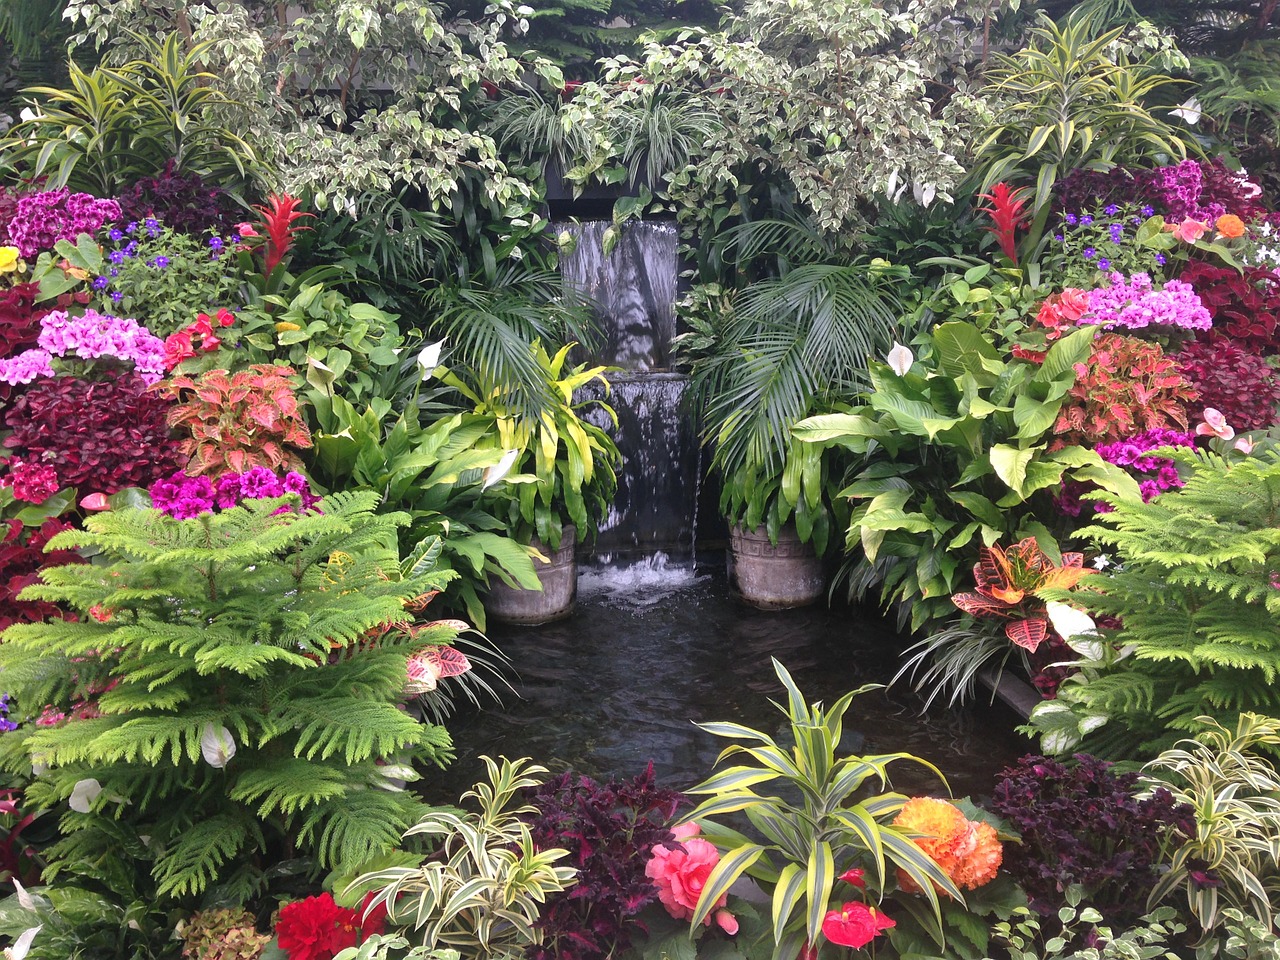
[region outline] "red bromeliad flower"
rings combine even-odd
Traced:
[[[989,201],[990,206],[978,208],[992,218],[993,225],[984,229],[995,235],[1002,251],[1016,266],[1018,262],[1016,240],[1016,231],[1024,225],[1027,218],[1026,205],[1026,187],[1014,189],[1004,182],[993,184],[988,194],[981,194],[980,198]]]
[[[268,199],[268,206],[257,205],[253,208],[260,214],[267,239],[265,254],[265,274],[269,276],[274,269],[287,254],[297,233],[310,228],[294,225],[294,221],[304,217],[311,217],[315,215],[296,209],[302,200],[287,194],[281,195],[272,194]]]
[[[1035,595],[1036,591],[1049,588],[1072,589],[1085,576],[1094,572],[1083,568],[1083,554],[1063,552],[1061,566],[1054,565],[1041,549],[1033,536],[1029,537],[1004,550],[997,546],[981,548],[980,561],[974,568],[976,592],[957,593],[951,598],[958,608],[977,617],[994,617],[1010,621],[1004,627],[1006,636],[1015,644],[1033,653],[1048,634],[1049,624],[1044,605]]]

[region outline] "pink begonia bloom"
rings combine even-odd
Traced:
[[[673,850],[659,844],[652,848],[650,861],[646,864],[646,875],[656,886],[661,901],[674,919],[691,919],[709,875],[721,857],[713,844],[695,835],[699,832],[696,824],[684,824],[672,830],[679,846]],[[722,895],[716,903],[714,911],[704,918],[704,924],[709,925],[713,916],[718,926],[730,935],[737,933],[739,923],[726,908],[727,895]]]
[[[242,222],[235,226],[235,232],[243,238],[260,236],[255,228],[248,222]]]
[[[1166,226],[1166,229],[1171,231],[1176,239],[1183,242],[1193,243],[1200,239],[1209,229],[1209,223],[1188,218],[1181,223],[1174,226]]]
[[[1215,408],[1205,408],[1203,414],[1204,422],[1197,425],[1195,433],[1202,436],[1213,436],[1225,440],[1231,440],[1235,436],[1234,429],[1227,423],[1223,414]]]
[[[1238,451],[1250,456],[1253,451],[1255,443],[1249,436],[1239,436],[1234,443],[1234,448]]]

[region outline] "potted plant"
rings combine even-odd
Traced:
[[[620,453],[608,432],[583,417],[589,408],[599,409],[616,426],[616,414],[603,398],[575,402],[575,392],[598,379],[607,389],[606,368],[581,365],[566,369],[571,343],[551,356],[539,340],[530,345],[531,355],[544,375],[550,398],[534,416],[521,415],[511,404],[508,392],[499,388],[482,395],[450,371],[441,379],[473,404],[473,414],[494,418],[493,444],[506,451],[512,473],[505,484],[487,492],[488,507],[507,525],[508,534],[520,543],[534,547],[541,560],[534,565],[543,589],[535,591],[502,583],[492,583],[485,605],[491,617],[509,623],[539,624],[570,615],[576,593],[577,569],[574,550],[579,541],[593,540],[615,493]]]
[[[791,427],[805,417],[833,409],[863,386],[868,356],[881,355],[891,342],[896,316],[884,287],[885,270],[864,265],[809,264],[787,270],[779,277],[758,281],[737,292],[723,311],[697,333],[699,353],[691,365],[691,393],[700,407],[703,441],[714,449],[711,466],[721,479],[720,509],[730,526],[730,577],[743,599],[761,608],[780,609],[813,603],[826,587],[822,563],[841,502],[834,497],[840,477],[831,458],[818,456],[791,438]]]

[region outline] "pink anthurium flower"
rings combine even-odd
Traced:
[[[858,901],[844,903],[840,911],[829,911],[822,922],[822,932],[832,943],[857,949],[865,946],[886,930],[896,926],[896,922],[878,910]]]
[[[1232,440],[1235,435],[1234,429],[1228,424],[1223,414],[1215,408],[1206,408],[1203,412],[1203,422],[1197,425],[1195,433],[1201,436],[1212,436],[1224,440]]]
[[[97,512],[108,510],[111,506],[108,498],[105,493],[98,492],[87,495],[79,501],[80,507],[86,511]]]

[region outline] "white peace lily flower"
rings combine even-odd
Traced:
[[[506,451],[499,462],[485,469],[483,476],[482,490],[487,489],[499,482],[509,473],[519,454],[520,450],[512,449]]]
[[[935,185],[927,183],[926,184],[914,183],[912,188],[915,201],[925,207],[929,207],[936,195],[937,189]]]
[[[1046,613],[1054,630],[1064,639],[1071,648],[1085,658],[1092,660],[1101,660],[1105,651],[1103,645],[1098,639],[1096,623],[1089,615],[1066,604],[1056,601],[1047,601],[1046,606]]]
[[[30,107],[24,107],[19,114],[19,119],[24,122],[27,122],[39,119],[40,115],[35,110]]]
[[[888,364],[898,376],[905,376],[910,370],[914,362],[914,355],[909,348],[895,341],[885,359]]]
[[[38,906],[36,899],[29,893],[17,877],[12,877],[10,881],[14,884],[19,905],[22,909],[32,911],[36,910]]]
[[[16,939],[11,947],[5,948],[3,956],[7,960],[23,960],[28,954],[35,938],[42,928],[42,924],[27,929]]]
[[[429,379],[435,369],[439,365],[439,361],[445,341],[441,340],[426,347],[418,354],[417,361],[418,365],[422,371],[422,380]]]
[[[1190,97],[1176,108],[1169,111],[1171,115],[1180,119],[1190,125],[1196,125],[1201,118],[1203,111],[1202,104],[1194,97]]]
[[[236,744],[230,731],[224,726],[214,727],[212,723],[207,723],[204,728],[201,739],[201,750],[204,760],[213,767],[219,769],[225,768],[236,753]]]
[[[96,778],[87,778],[76,783],[69,799],[69,806],[73,811],[81,813],[89,813],[93,803],[102,791],[102,786]]]

